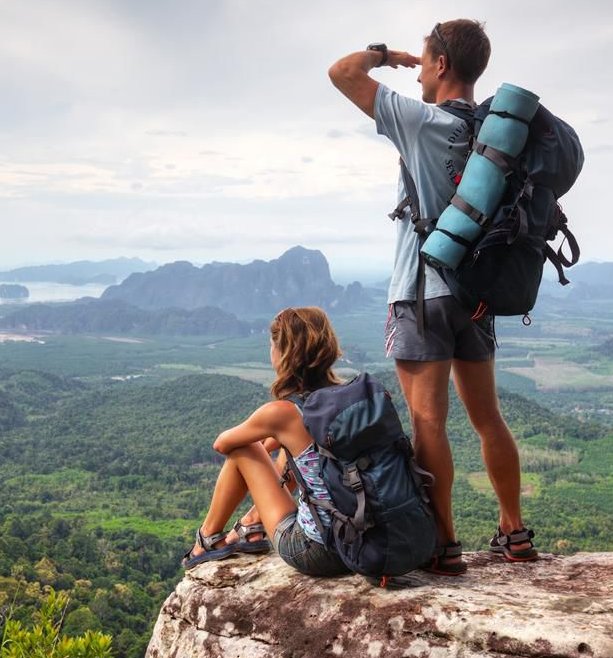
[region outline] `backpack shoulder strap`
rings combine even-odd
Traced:
[[[403,159],[401,157],[399,161],[402,179],[406,196],[388,216],[393,220],[405,218],[407,207],[410,212],[410,219],[414,226],[414,230],[423,237],[428,232],[428,228],[435,222],[437,218],[422,218],[419,206],[419,197],[415,183]]]
[[[293,474],[299,489],[301,498],[306,504],[310,512],[316,526],[324,543],[324,547],[328,550],[326,539],[327,533],[317,511],[316,505],[310,494],[308,487],[293,457],[288,449],[284,446],[282,446],[286,456],[287,462],[287,468]],[[316,504],[322,507],[328,507],[322,500]]]
[[[471,133],[474,133],[475,121],[475,114],[478,107],[465,101],[455,100],[447,100],[437,106],[449,113],[465,121],[469,126]]]
[[[404,200],[400,202],[394,211],[388,215],[392,220],[404,218],[407,206],[411,213],[410,218],[414,225],[414,229],[423,239],[434,226],[438,218],[422,218],[419,207],[419,197],[415,183],[404,161],[400,157],[400,168],[406,196]],[[425,261],[420,252],[418,267],[416,302],[416,315],[418,332],[421,337],[425,332],[425,313],[424,309],[425,287]],[[438,107],[463,120],[468,124],[471,134],[474,134],[475,122],[475,107],[468,102],[455,100],[447,100]]]
[[[285,485],[285,479],[288,471],[293,474],[299,489],[301,499],[305,502],[308,507],[314,522],[324,542],[324,547],[328,550],[326,539],[327,533],[326,529],[323,525],[317,511],[317,506],[326,508],[330,511],[335,511],[334,507],[322,501],[316,501],[311,497],[309,488],[304,478],[293,457],[287,447],[283,446],[282,447],[286,456],[286,468],[283,476],[281,479],[281,486]],[[294,393],[287,396],[283,399],[294,403],[301,415],[303,415],[303,408],[306,400],[310,393],[306,391],[301,394]]]
[[[285,400],[294,403],[301,415],[303,414],[303,408],[307,397],[309,393],[300,395],[301,394],[293,393],[283,398]]]

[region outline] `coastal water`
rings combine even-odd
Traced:
[[[19,282],[19,285],[25,286],[29,291],[29,298],[19,300],[11,299],[4,299],[0,298],[0,304],[25,304],[41,302],[60,302],[73,301],[81,297],[93,297],[98,298],[108,286],[99,284],[75,285],[55,283],[53,282]],[[15,284],[15,282],[4,281],[0,281],[0,283]]]

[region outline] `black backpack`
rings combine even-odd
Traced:
[[[363,373],[348,383],[319,389],[303,398],[295,395],[288,398],[296,404],[303,416],[304,426],[312,437],[319,456],[321,476],[332,498],[332,504],[313,497],[293,459],[287,450],[288,466],[296,478],[301,497],[308,505],[326,547],[335,550],[348,568],[363,575],[377,578],[404,574],[429,561],[435,548],[435,524],[425,491],[423,479],[434,477],[416,466],[410,441],[405,434],[389,393],[378,381],[367,373]],[[317,513],[317,507],[327,510],[332,516],[332,526],[324,527]]]
[[[440,273],[455,298],[477,319],[485,314],[509,316],[523,314],[525,323],[529,323],[528,313],[535,305],[545,261],[550,260],[557,270],[559,281],[563,286],[569,283],[562,268],[572,266],[578,261],[580,252],[576,239],[569,230],[566,217],[557,200],[572,187],[582,168],[584,160],[583,151],[575,130],[540,105],[529,126],[529,134],[523,152],[513,161],[508,157],[493,159],[498,165],[506,168],[508,187],[496,213],[486,223],[482,237],[468,249],[465,257],[456,270],[439,268]],[[402,174],[408,196],[389,216],[393,219],[403,216],[408,205],[417,232],[425,238],[435,225],[436,219],[424,219],[420,217],[417,191],[405,165],[401,162]],[[470,150],[483,148],[478,141],[479,130],[489,111],[492,97],[474,109],[464,102],[446,101],[440,107],[466,121],[473,136]],[[556,238],[562,232],[570,250],[570,259],[563,254],[564,241],[556,253],[548,243]],[[423,290],[424,278],[422,261],[418,283],[418,307],[423,307]]]

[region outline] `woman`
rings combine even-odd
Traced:
[[[212,447],[227,457],[217,480],[208,514],[198,531],[196,544],[183,560],[183,567],[189,568],[206,561],[222,559],[237,552],[264,552],[270,547],[264,536],[264,531],[273,538],[274,547],[286,563],[304,573],[312,575],[337,575],[350,572],[335,552],[324,547],[323,541],[307,505],[301,501],[297,505],[286,486],[280,485],[280,469],[285,461],[282,455],[276,466],[267,452],[281,446],[288,449],[315,497],[330,501],[330,496],[319,474],[319,461],[311,437],[304,427],[301,414],[294,403],[285,398],[340,383],[331,368],[341,354],[335,333],[325,313],[317,307],[284,309],[272,322],[270,359],[277,376],[270,389],[275,400],[260,407],[244,422],[220,434]],[[222,529],[248,492],[256,506],[227,534]],[[329,512],[317,510],[324,527],[330,526]]]

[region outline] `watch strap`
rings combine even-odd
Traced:
[[[382,57],[380,62],[375,66],[378,67],[384,66],[388,60],[388,49],[385,43],[377,43],[375,44],[370,44],[367,46],[367,50],[373,50],[381,53]]]

